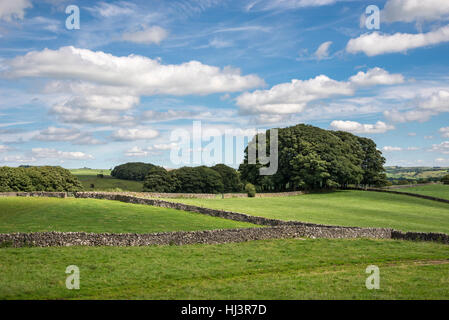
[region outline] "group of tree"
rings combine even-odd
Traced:
[[[150,169],[144,182],[144,191],[153,192],[195,193],[211,193],[234,192],[238,192],[242,190],[243,186],[240,181],[238,172],[234,169],[223,164],[219,164],[209,168],[205,166],[191,167],[184,167],[168,171],[164,167],[155,166]]]
[[[79,180],[66,169],[61,167],[43,166],[28,166],[19,168],[7,167],[0,167],[0,192],[28,192],[37,191],[60,192],[71,192],[82,191],[83,187]]]
[[[278,129],[278,171],[273,175],[267,176],[261,175],[259,169],[263,166],[256,158],[256,164],[248,164],[248,147],[258,148],[257,139],[266,139],[266,153],[269,154],[270,146],[270,134],[261,134],[254,137],[245,150],[245,158],[239,169],[242,181],[249,182],[255,185],[258,190],[267,191],[312,190],[339,187],[345,187],[349,185],[381,186],[387,183],[384,167],[385,159],[377,148],[375,143],[370,139],[357,136],[347,132],[326,130],[308,125],[300,124],[295,126]]]
[[[116,166],[111,172],[111,176],[119,179],[139,181],[144,181],[150,170],[156,166],[149,163],[135,162],[126,163],[121,165]]]

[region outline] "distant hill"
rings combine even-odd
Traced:
[[[406,167],[390,166],[385,166],[386,171],[388,180],[395,179],[405,179],[409,180],[428,179],[438,179],[448,174],[449,174],[449,167]]]

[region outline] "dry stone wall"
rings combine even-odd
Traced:
[[[63,198],[70,196],[81,198],[102,199],[120,201],[128,203],[149,205],[199,213],[217,217],[267,226],[263,228],[256,228],[217,230],[185,232],[172,232],[148,234],[113,234],[107,233],[97,234],[74,232],[15,233],[9,234],[0,234],[0,245],[17,247],[30,245],[35,246],[72,246],[76,245],[95,246],[133,246],[182,244],[210,243],[209,244],[271,239],[306,237],[311,238],[363,238],[386,239],[396,239],[422,241],[435,241],[449,244],[449,235],[434,233],[417,233],[409,232],[405,233],[387,228],[368,228],[333,226],[292,221],[284,221],[248,215],[234,212],[217,210],[156,199],[142,198],[120,193],[80,192],[71,194],[44,192],[33,192],[31,193],[15,193],[1,194],[1,196],[30,196]]]

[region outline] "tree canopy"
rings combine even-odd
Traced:
[[[120,179],[139,181],[144,181],[150,170],[156,166],[149,163],[135,162],[126,163],[121,165],[116,166],[111,172],[111,176]]]
[[[21,167],[17,168],[9,167],[0,167],[0,192],[14,192],[18,191],[25,192],[37,191],[60,192],[71,192],[82,191],[83,189],[82,185],[79,180],[66,169],[59,167],[44,166],[40,167]]]
[[[344,187],[350,184],[379,185],[386,183],[383,165],[385,160],[373,141],[367,138],[362,138],[346,132],[325,130],[309,125],[300,124],[295,126],[278,129],[278,139],[279,143],[278,154],[278,170],[273,176],[263,176],[259,174],[259,169],[262,165],[258,161],[254,164],[248,164],[248,146],[245,150],[245,156],[244,163],[240,165],[239,170],[243,181],[249,182],[257,186],[259,190],[275,190],[279,191],[305,189],[318,189],[338,187]],[[268,137],[267,146],[267,153],[269,153],[269,136],[268,131],[262,138]],[[249,145],[257,148],[255,136]]]

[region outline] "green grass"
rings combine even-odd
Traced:
[[[141,192],[143,191],[143,182],[137,181],[117,179],[110,176],[106,176],[103,178],[99,178],[95,175],[75,175],[79,179],[83,186],[85,191],[112,191],[118,188],[124,191]],[[92,189],[92,183],[95,186]]]
[[[0,198],[0,233],[57,231],[66,232],[85,232],[100,233],[104,232],[119,233],[148,233],[170,231],[185,231],[219,229],[251,227],[257,227],[252,224],[223,219],[200,214],[171,209],[154,207],[146,205],[129,204],[116,201],[104,200],[66,198],[68,199],[46,198],[32,198],[13,197],[9,198]]]
[[[443,244],[386,240],[310,240],[293,239],[287,240],[256,241],[235,244],[150,247],[94,247],[0,249],[0,299],[449,299],[449,247]],[[70,264],[80,267],[80,290],[68,290],[65,286],[66,275],[65,270]],[[365,272],[367,265],[377,265],[380,269],[380,290],[366,290],[365,281],[368,276]]]
[[[404,192],[415,193],[423,195],[437,197],[437,198],[448,199],[449,201],[449,185],[439,184],[429,184],[429,185],[413,187],[394,189],[394,191]]]
[[[112,170],[108,169],[96,169],[83,168],[79,169],[68,169],[72,174],[77,175],[88,175],[95,176],[98,174],[110,175],[110,174]]]
[[[440,232],[449,234],[449,204],[402,195],[360,191],[340,191],[329,193],[319,193],[288,197],[258,198],[203,199],[170,199],[175,201],[217,209],[239,212],[259,216],[284,220],[292,220],[333,225],[371,227],[387,227],[405,231]]]

